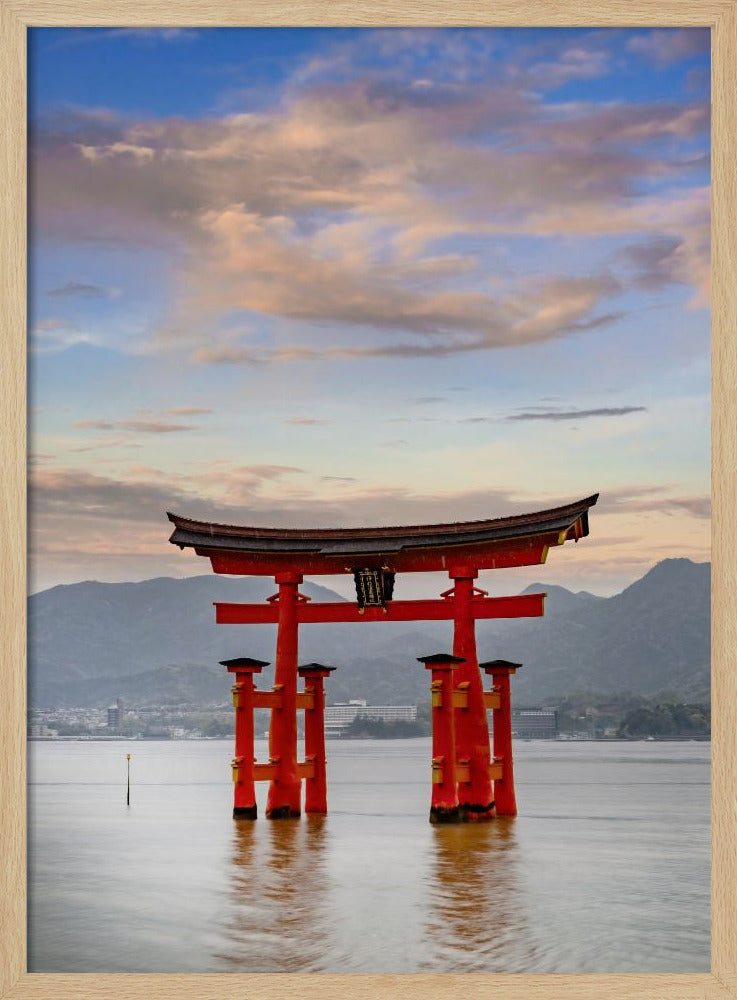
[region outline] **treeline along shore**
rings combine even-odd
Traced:
[[[555,712],[557,737],[587,739],[709,739],[711,734],[710,705],[686,703],[668,699],[649,699],[633,695],[605,696],[585,692],[551,700],[538,707]],[[228,704],[199,706],[189,705],[169,705],[140,707],[123,705],[119,720],[115,726],[109,725],[107,708],[74,707],[61,709],[28,710],[28,734],[30,738],[127,739],[161,739],[228,738],[234,736],[232,708]],[[387,721],[377,718],[357,716],[342,732],[342,739],[398,739],[430,736],[431,730],[429,700],[418,705],[416,720]],[[268,712],[258,711],[256,715],[256,733],[263,736],[268,731]]]

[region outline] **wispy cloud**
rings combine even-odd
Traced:
[[[164,28],[131,27],[106,29],[100,28],[90,28],[68,29],[62,34],[58,34],[50,44],[49,49],[61,49],[84,45],[98,44],[102,40],[106,39],[125,38],[146,45],[150,45],[159,42],[181,42],[194,41],[198,34],[195,28],[168,27]]]
[[[53,317],[49,317],[39,321],[30,328],[30,344],[32,351],[38,354],[55,354],[80,345],[97,346],[101,343],[99,337],[79,328],[75,323]]]
[[[669,65],[708,52],[710,48],[710,29],[659,28],[645,34],[636,36],[629,40],[627,46],[628,50],[653,60],[660,66]]]
[[[609,274],[587,278],[559,278],[546,283],[521,300],[517,295],[498,299],[476,293],[463,295],[448,293],[425,299],[408,299],[401,291],[392,299],[391,290],[363,295],[365,313],[359,314],[355,300],[343,317],[345,324],[372,325],[377,328],[411,329],[418,337],[416,341],[391,342],[369,346],[350,346],[315,348],[295,345],[275,349],[231,346],[196,349],[193,359],[200,363],[255,366],[264,364],[380,358],[436,358],[541,342],[604,326],[618,318],[619,314],[606,312],[592,317],[602,299],[616,294],[621,287]],[[334,320],[343,307],[334,299],[331,310],[330,289],[339,298],[345,290],[335,270],[325,267],[324,297],[317,294],[321,282],[304,281],[305,298],[299,302],[299,312],[315,321]],[[277,314],[288,311],[287,302],[267,304],[264,300],[263,310]],[[301,285],[299,274],[293,272],[294,281],[283,289],[291,299]]]
[[[634,283],[637,287],[649,290],[662,289],[674,283],[695,286],[696,292],[690,304],[699,308],[708,302],[710,291],[710,231],[705,222],[687,226],[681,234],[661,235],[627,247],[622,252],[622,257],[634,270]]]
[[[700,520],[710,519],[711,513],[711,499],[709,495],[682,495],[675,493],[672,486],[632,486],[609,491],[602,496],[597,507],[599,514],[628,514],[650,512],[669,514],[686,513]]]
[[[505,419],[512,422],[519,421],[566,421],[595,418],[624,416],[633,413],[648,411],[646,406],[624,406],[622,407],[604,407],[600,408],[563,410],[549,409],[534,410],[508,415]]]
[[[172,42],[193,41],[198,37],[199,33],[196,28],[188,27],[166,27],[158,28],[133,27],[129,28],[117,28],[106,30],[107,37],[113,38],[120,37],[143,41],[159,41]]]
[[[69,452],[73,454],[83,454],[97,451],[107,454],[118,448],[129,449],[139,449],[143,446],[130,434],[125,434],[117,437],[108,437],[91,441],[85,444],[69,448]]]
[[[159,420],[126,420],[119,423],[120,427],[141,433],[150,434],[163,434],[176,433],[194,430],[197,428],[193,425],[180,424]]]
[[[301,473],[306,472],[303,468],[294,466],[277,464],[253,464],[239,467],[241,471],[262,479],[277,479],[286,474]]]
[[[91,284],[70,281],[63,285],[49,290],[45,293],[52,297],[61,297],[95,299],[102,299],[117,298],[122,294],[120,289],[116,288],[107,288]]]
[[[117,424],[111,421],[94,419],[85,419],[87,420],[77,421],[72,424],[73,427],[79,429],[88,429],[108,431],[116,428]]]
[[[539,81],[544,87],[553,89],[575,80],[591,80],[605,75],[611,70],[612,54],[607,48],[581,44],[575,44],[556,52],[553,59],[541,58],[533,61],[526,67],[526,74]],[[521,74],[525,74],[525,70],[520,70]]]
[[[149,410],[140,410],[137,416],[126,419],[115,420],[100,418],[89,418],[77,421],[72,424],[73,428],[107,432],[116,431],[124,431],[143,434],[168,434],[199,430],[199,425],[166,419],[170,417],[178,418],[196,416],[205,416],[213,413],[212,408],[195,406],[183,406],[164,410],[159,413]]]
[[[284,476],[304,472],[299,467],[255,464],[250,466],[230,466],[223,470],[185,475],[165,475],[159,469],[139,465],[124,476],[107,476],[71,467],[60,466],[38,470],[32,477],[30,495],[34,512],[40,518],[39,529],[42,533],[47,522],[66,523],[82,534],[89,533],[90,521],[109,522],[113,536],[117,533],[117,522],[141,522],[158,529],[160,544],[166,535],[165,511],[170,508],[213,520],[224,517],[236,521],[244,517],[267,523],[275,501],[260,497],[260,486]],[[300,502],[295,500],[291,506],[287,502],[280,511],[278,503],[275,513],[277,520],[294,517]],[[106,542],[101,540],[101,553]]]
[[[190,431],[198,429],[193,425],[188,425],[159,420],[136,419],[115,421],[89,419],[75,422],[71,426],[80,429],[88,429],[104,431],[125,430],[147,434],[166,434]]]
[[[172,475],[144,465],[129,471],[126,477],[113,477],[66,467],[33,469],[30,496],[37,527],[34,540],[41,551],[65,538],[67,550],[84,549],[109,557],[109,546],[123,548],[127,538],[132,548],[150,538],[153,551],[160,551],[169,530],[164,513],[169,508],[186,515],[219,522],[301,527],[372,524],[436,523],[521,513],[570,501],[575,497],[546,494],[530,496],[492,487],[469,490],[426,493],[398,487],[366,488],[349,476],[319,476],[326,489],[302,489],[291,496],[281,483],[282,477],[305,474],[301,468],[287,466],[257,465],[214,469],[208,475]],[[636,484],[603,493],[592,517],[622,517],[632,532],[631,516],[644,513],[669,517],[678,515],[701,521],[709,517],[709,496],[684,494],[669,484]],[[275,492],[264,491],[270,482],[278,485]],[[346,487],[335,493],[336,485]]]

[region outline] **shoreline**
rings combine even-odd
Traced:
[[[110,742],[182,743],[195,742],[232,742],[234,736],[172,738],[168,737],[78,736],[67,736],[51,737],[37,736],[27,738],[27,743]],[[528,739],[515,739],[514,743],[581,743],[585,742],[608,743],[673,742],[695,742],[704,743],[711,742],[711,735],[707,736],[656,736],[632,738],[624,737],[609,737],[565,736],[553,738]],[[327,743],[345,743],[369,740],[376,742],[386,742],[400,740],[431,739],[430,735],[422,736],[394,737],[328,738]]]

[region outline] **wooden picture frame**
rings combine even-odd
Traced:
[[[359,6],[339,0],[329,3],[316,0],[183,1],[173,6],[157,0],[120,0],[111,6],[102,0],[0,0],[0,85],[2,152],[0,295],[2,330],[0,337],[0,542],[2,549],[0,739],[0,998],[29,998],[203,998],[236,995],[262,1000],[302,996],[333,1000],[360,1000],[400,994],[414,1000],[432,997],[579,998],[703,1000],[737,996],[737,609],[735,454],[737,450],[737,84],[737,0],[619,0],[579,2],[458,0],[451,6],[439,0],[377,1]],[[712,970],[710,974],[612,975],[489,975],[477,974],[335,975],[331,974],[189,975],[84,975],[26,974],[26,778],[25,765],[26,533],[26,418],[25,302],[26,222],[26,28],[34,26],[159,26],[164,25],[201,26],[429,26],[696,26],[712,28],[713,248],[712,254],[713,462],[712,662],[713,666],[712,849]]]

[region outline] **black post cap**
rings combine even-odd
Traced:
[[[269,661],[262,661],[257,659],[246,657],[238,657],[236,658],[220,661],[219,663],[227,667],[257,667],[261,668],[269,665]]]
[[[298,667],[298,672],[301,676],[305,672],[310,672],[318,670],[322,671],[331,672],[336,671],[335,667],[314,662],[303,664]]]
[[[466,662],[466,658],[447,653],[437,653],[426,656],[417,658],[418,661],[426,664],[441,663],[459,663]]]
[[[488,671],[496,667],[498,668],[517,669],[521,668],[523,664],[501,659],[496,659],[479,663],[480,668]]]

